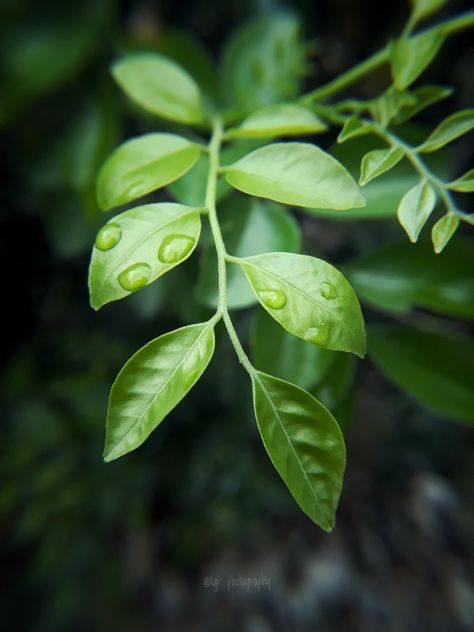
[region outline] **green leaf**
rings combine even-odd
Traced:
[[[398,124],[406,121],[412,118],[418,113],[433,104],[434,104],[451,96],[453,92],[453,88],[431,85],[425,85],[415,89],[411,94],[415,98],[414,103],[403,105],[397,114],[394,118],[394,122]]]
[[[232,35],[224,47],[219,76],[220,91],[222,102],[226,105],[249,113],[259,107],[296,98],[300,91],[301,78],[306,71],[305,48],[300,36],[300,24],[296,17],[287,13],[271,13],[258,18],[253,17],[251,21],[240,28]]]
[[[189,74],[173,61],[162,55],[155,53],[134,53],[115,63],[112,68],[112,74],[119,85],[131,99],[146,110],[161,117],[169,120],[187,124],[194,124],[202,122],[204,116],[199,88]]]
[[[399,222],[405,230],[413,243],[417,241],[419,235],[421,230],[435,207],[436,199],[435,193],[426,180],[422,180],[419,184],[408,191],[402,199],[397,212]]]
[[[343,404],[353,387],[356,373],[356,359],[353,355],[342,353],[333,353],[335,358],[323,380],[315,387],[311,389],[311,393],[329,409],[334,410]]]
[[[115,217],[99,231],[93,250],[89,272],[89,285],[91,305],[96,310],[107,303],[124,297],[148,284],[189,257],[198,242],[201,226],[200,215],[196,209],[172,203],[164,203],[137,207]]]
[[[371,124],[361,120],[357,116],[353,115],[346,120],[342,129],[338,136],[337,141],[338,143],[342,143],[352,138],[370,133],[374,127]]]
[[[226,180],[234,187],[246,193],[297,206],[342,209],[364,206],[365,201],[353,179],[344,167],[334,158],[314,145],[294,142],[276,143],[257,149],[225,169]]]
[[[434,253],[429,242],[419,243],[415,246],[407,243],[386,246],[373,253],[364,255],[350,262],[343,269],[361,299],[376,308],[393,312],[405,313],[414,307],[429,309],[444,315],[465,318],[474,317],[474,280],[470,271],[474,268],[474,242],[466,238],[457,238],[455,247],[449,247],[439,257]]]
[[[392,73],[396,89],[403,90],[411,85],[421,74],[431,62],[439,51],[445,40],[446,36],[441,30],[431,30],[409,38],[402,38],[392,43],[390,51]]]
[[[455,232],[459,224],[459,219],[455,214],[448,213],[442,217],[434,224],[431,234],[435,252],[438,254],[442,251]]]
[[[457,179],[447,184],[447,187],[452,190],[460,192],[470,192],[474,191],[474,169],[471,169],[463,175]]]
[[[276,321],[268,316],[263,310],[258,310],[251,333],[252,355],[255,366],[260,370],[265,372],[272,371],[277,377],[294,383],[303,388],[310,388],[324,380],[339,354],[301,340],[285,331]],[[339,355],[346,357],[352,357],[347,354]]]
[[[414,22],[417,22],[427,17],[441,9],[441,8],[447,4],[448,0],[411,0],[412,10],[412,14]]]
[[[173,134],[153,133],[134,138],[126,142],[117,148],[104,163],[98,178],[97,191],[98,203],[103,210],[108,210],[113,207],[127,203],[168,184],[179,178],[192,168],[198,159],[201,151],[200,147],[184,138]]]
[[[325,261],[304,255],[281,253],[266,253],[237,261],[242,267],[258,299],[267,312],[289,332],[307,341],[330,349],[353,352],[362,357],[365,352],[365,339],[364,324],[358,300],[351,286],[340,272]]]
[[[219,208],[219,217],[224,241],[228,251],[239,257],[244,257],[271,251],[300,252],[301,236],[297,222],[284,208],[277,204],[238,196],[234,196]],[[211,307],[216,307],[218,303],[217,259],[214,244],[205,249],[201,258],[198,282],[196,289],[196,297],[202,303]],[[239,266],[229,266],[227,272],[227,305],[231,310],[247,307],[257,302],[255,296]]]
[[[214,321],[190,325],[165,334],[149,342],[129,359],[118,375],[111,389],[107,418],[107,428],[104,457],[107,462],[118,458],[140,446],[173,408],[181,401],[204,372],[214,352]]]
[[[406,106],[414,105],[416,102],[415,96],[409,92],[404,90],[399,90],[393,86],[390,86],[385,92],[371,102],[370,110],[374,118],[385,128],[396,116],[403,107]]]
[[[327,130],[327,125],[315,114],[310,110],[302,106],[294,104],[282,104],[278,105],[272,105],[256,110],[241,123],[239,127],[229,129],[226,134],[226,138],[259,138],[304,135],[308,135],[323,132]]]
[[[389,326],[379,328],[369,329],[369,355],[383,374],[405,392],[426,407],[443,416],[466,422],[474,422],[474,392],[472,381],[474,373],[474,344],[471,338],[463,337],[450,337],[403,326]]]
[[[417,148],[418,152],[428,153],[435,151],[461,136],[474,129],[474,109],[467,109],[458,112],[447,117],[430,135],[424,143]]]
[[[333,529],[335,522],[335,513],[340,494],[345,466],[345,448],[342,434],[337,423],[328,410],[306,391],[289,383],[257,371],[252,376],[255,413],[260,434],[270,459],[300,507],[315,523],[328,532]]]
[[[359,183],[362,187],[369,182],[392,168],[405,156],[402,148],[392,147],[388,149],[372,150],[363,157],[361,165],[361,174]]]

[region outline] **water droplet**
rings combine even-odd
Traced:
[[[151,274],[151,269],[149,265],[145,263],[138,263],[130,266],[120,273],[118,277],[118,282],[123,289],[130,292],[136,291],[145,286],[149,281]]]
[[[122,231],[121,227],[117,224],[112,223],[108,223],[100,229],[97,235],[95,242],[95,247],[102,251],[107,251],[115,247],[119,242],[122,236]]]
[[[330,324],[326,322],[321,322],[318,326],[314,326],[308,329],[304,337],[306,341],[322,346],[326,346],[328,339],[330,327]]]
[[[195,239],[190,236],[182,234],[169,234],[163,240],[158,251],[158,259],[163,263],[169,264],[172,263],[176,263],[182,260],[191,251],[195,244]]]
[[[324,281],[325,282],[322,282],[319,289],[320,289],[320,293],[322,297],[328,300],[334,299],[338,296],[338,292],[336,288],[332,283]]]
[[[265,289],[258,292],[260,298],[264,304],[268,307],[272,309],[278,310],[283,308],[286,304],[287,298],[285,294],[282,290],[278,289]]]

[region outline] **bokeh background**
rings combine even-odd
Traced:
[[[402,28],[408,10],[404,2],[330,0],[278,3],[271,0],[184,1],[46,0],[40,3],[3,0],[0,9],[2,183],[1,187],[2,327],[0,499],[0,601],[2,628],[12,630],[249,631],[463,631],[474,630],[474,503],[474,438],[469,429],[428,411],[394,388],[369,361],[358,361],[354,384],[347,387],[341,407],[348,450],[348,466],[335,532],[325,535],[300,512],[267,458],[254,423],[249,383],[221,329],[214,359],[201,382],[139,450],[107,466],[101,459],[109,385],[126,359],[149,339],[209,313],[195,301],[196,257],[152,290],[94,313],[88,303],[86,266],[95,231],[105,221],[95,204],[94,179],[102,161],[120,140],[154,127],[152,121],[130,106],[109,77],[108,66],[122,51],[142,48],[163,50],[184,63],[201,65],[201,80],[212,88],[212,75],[206,75],[195,48],[185,48],[184,30],[207,47],[211,61],[217,59],[227,37],[241,23],[285,9],[300,17],[312,74],[303,79],[306,90],[333,77],[384,44]],[[407,240],[393,219],[337,221],[298,215],[306,250],[339,264],[391,240]],[[426,77],[457,88],[454,98],[424,113],[420,122],[431,126],[447,113],[474,104],[472,32],[450,39]],[[382,68],[356,89],[357,96],[369,98],[387,86],[387,70]],[[444,168],[467,167],[472,138],[460,143]],[[254,310],[237,311],[235,321],[247,341]],[[442,16],[471,7],[471,2],[452,2]],[[467,321],[450,319],[449,327],[467,334]],[[384,318],[365,307],[368,322]],[[261,587],[240,585],[248,578],[261,581]],[[335,139],[329,135],[322,142],[328,147]]]

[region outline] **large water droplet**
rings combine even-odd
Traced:
[[[182,234],[170,234],[164,238],[158,250],[158,259],[163,263],[169,264],[178,262],[185,258],[187,254],[191,251],[195,244],[195,239],[190,236]]]
[[[328,300],[336,298],[338,296],[338,292],[336,288],[333,284],[329,282],[323,281],[320,285],[320,293],[322,297]]]
[[[115,247],[119,242],[122,236],[122,231],[121,227],[117,224],[112,223],[108,223],[100,229],[97,235],[95,242],[95,247],[102,251],[107,251]]]
[[[309,342],[322,346],[326,346],[328,339],[329,335],[330,325],[328,322],[322,322],[318,325],[309,328],[305,334],[304,339]]]
[[[145,263],[138,263],[130,266],[120,273],[118,277],[118,282],[123,289],[130,292],[136,291],[145,286],[149,281],[151,274],[151,269],[149,265]]]
[[[258,291],[258,294],[263,303],[268,307],[272,309],[277,310],[282,309],[286,305],[287,299],[286,295],[282,290],[278,289],[266,289]]]

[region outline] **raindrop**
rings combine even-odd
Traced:
[[[186,257],[195,245],[195,239],[190,236],[182,234],[168,234],[163,240],[158,250],[158,259],[163,263],[167,264],[179,262]]]
[[[119,242],[122,236],[122,231],[121,227],[117,224],[112,223],[108,223],[100,229],[97,235],[95,242],[95,247],[102,251],[106,251],[110,250],[116,246]]]
[[[277,310],[281,309],[285,306],[287,302],[287,298],[285,294],[282,290],[278,289],[263,289],[258,292],[259,297],[264,304],[268,307],[272,309]]]
[[[326,322],[321,322],[318,326],[314,326],[309,328],[305,334],[304,339],[309,342],[322,346],[326,346],[329,336],[330,324]]]
[[[130,292],[136,291],[145,286],[149,281],[151,274],[151,269],[149,265],[145,263],[138,263],[130,266],[120,273],[118,277],[118,282],[123,289]]]
[[[328,300],[334,299],[338,296],[338,292],[336,288],[332,283],[325,281],[321,283],[320,288],[320,293],[322,297]]]

